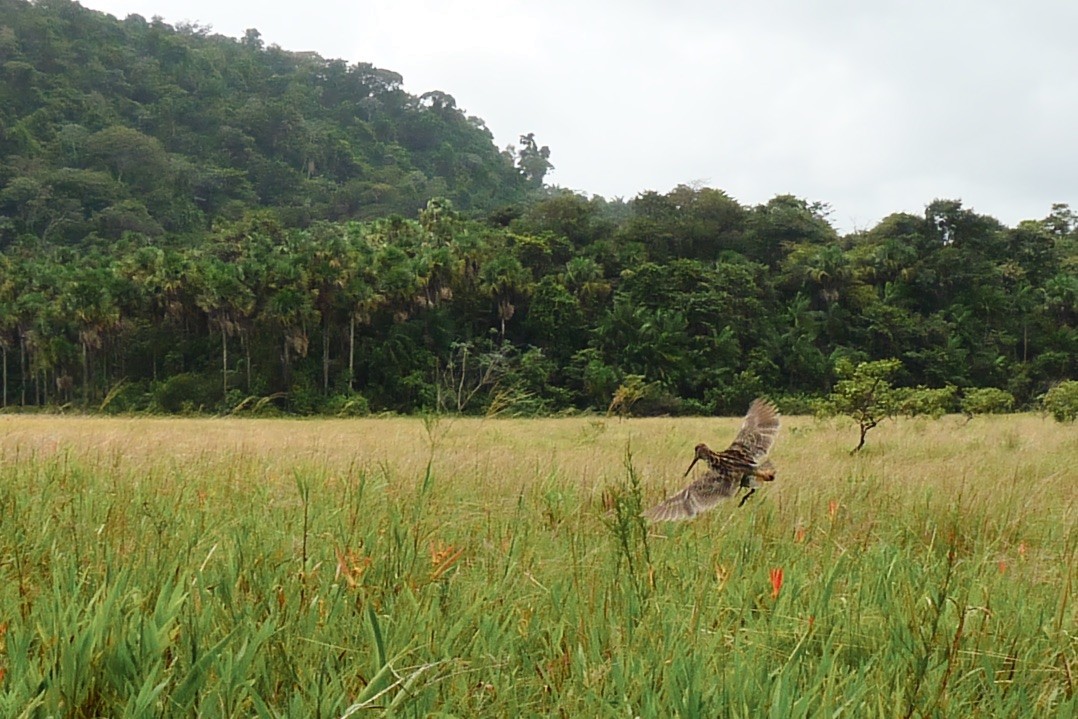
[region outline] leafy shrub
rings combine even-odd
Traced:
[[[536,408],[533,414],[554,411],[570,405],[572,401],[572,392],[559,384],[557,373],[559,368],[555,361],[545,356],[541,349],[532,348],[522,354],[507,374],[504,383],[510,389],[509,394],[514,400],[514,410],[528,412],[524,405]]]
[[[215,406],[221,398],[222,391],[216,377],[212,378],[193,373],[180,373],[169,378],[160,384],[154,392],[154,402],[158,410],[168,413],[185,413],[204,410],[206,408]]]
[[[633,406],[649,392],[650,387],[643,375],[630,374],[626,376],[623,382],[615,391],[607,410],[607,415],[617,413],[621,417],[630,416]]]
[[[668,416],[680,416],[688,413],[684,400],[659,385],[651,385],[644,395],[633,407],[633,415],[639,417]]]
[[[767,394],[764,381],[755,373],[748,369],[737,373],[724,382],[718,383],[706,389],[704,395],[705,400],[711,407],[711,413],[723,416],[741,416],[754,398]]]
[[[1060,383],[1048,391],[1043,398],[1043,406],[1057,421],[1064,422],[1078,420],[1078,381],[1070,380]]]
[[[122,381],[109,390],[99,406],[99,411],[106,414],[118,414],[145,411],[152,408],[154,400],[153,394],[149,391],[148,383],[133,383]]]
[[[362,417],[370,414],[370,407],[367,398],[357,392],[349,394],[336,394],[327,398],[323,406],[323,411],[328,414],[332,414],[338,417]]]
[[[961,401],[961,411],[968,416],[979,414],[1007,413],[1013,409],[1015,402],[1015,396],[1007,391],[992,387],[983,388],[967,388]]]
[[[792,394],[781,395],[774,398],[774,403],[783,415],[810,415],[816,413],[819,403],[819,398],[811,395],[798,393]]]
[[[287,395],[287,411],[292,414],[305,415],[314,415],[319,413],[323,404],[325,397],[320,388],[316,387],[309,383],[301,382],[293,384],[290,391]]]
[[[686,398],[682,400],[682,406],[681,411],[684,416],[705,416],[709,415],[709,408],[707,404],[699,399],[691,398]]]
[[[578,352],[573,356],[570,374],[576,381],[580,388],[582,396],[593,406],[597,407],[608,406],[620,383],[620,374],[617,369],[605,363],[598,352],[593,347]]]
[[[251,394],[246,396],[237,390],[230,390],[228,398],[224,403],[224,412],[235,415],[246,415],[262,417],[278,417],[283,415],[280,405],[287,399],[287,393],[281,392],[264,395]]]
[[[957,387],[949,385],[942,388],[930,388],[922,386],[911,388],[902,388],[895,391],[898,404],[898,411],[902,414],[913,416],[926,415],[934,418],[938,418],[954,409],[957,392]]]
[[[516,386],[511,386],[493,393],[485,407],[485,413],[487,417],[503,415],[514,417],[531,417],[546,416],[551,413],[549,402],[533,393]]]
[[[249,404],[254,398],[247,395],[241,390],[237,388],[231,388],[224,397],[220,408],[222,412],[236,412],[241,410]]]

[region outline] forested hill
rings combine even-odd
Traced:
[[[997,406],[1029,407],[1055,383],[1078,376],[1078,216],[1065,204],[1011,228],[954,200],[931,200],[922,214],[894,214],[870,229],[840,236],[827,220],[827,206],[784,195],[750,208],[717,189],[680,186],[667,193],[645,192],[625,203],[543,187],[549,152],[526,134],[518,153],[499,152],[481,121],[463,116],[446,93],[408,96],[393,72],[263,46],[254,30],[240,41],[133,17],[119,21],[63,0],[0,0],[0,373],[3,408],[72,407],[111,411],[333,412],[436,410],[533,413],[630,407],[637,413],[740,413],[755,395],[768,394],[787,411],[803,410],[860,362],[889,359],[896,385],[943,389],[936,397],[950,409],[972,388],[997,388]]]
[[[121,21],[66,0],[1,0],[0,5],[0,185],[0,208],[8,219],[1,237],[29,233],[54,241],[77,241],[91,232],[103,237],[119,237],[127,229],[151,235],[202,230],[219,217],[237,218],[250,208],[271,208],[286,225],[301,226],[318,219],[339,220],[416,213],[432,196],[449,197],[458,208],[484,210],[520,200],[528,187],[542,183],[542,163],[523,173],[508,153],[499,151],[481,120],[464,115],[450,95],[435,91],[416,98],[401,89],[402,76],[387,70],[264,45],[255,29],[237,40],[191,26],[178,27],[132,15]]]

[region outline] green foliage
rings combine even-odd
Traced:
[[[850,453],[855,453],[864,446],[866,434],[883,420],[895,416],[900,410],[900,395],[891,384],[891,379],[901,367],[901,361],[893,359],[854,363],[844,358],[836,362],[836,374],[838,378],[825,406],[828,412],[849,417],[858,424],[860,433],[859,443]]]
[[[368,400],[362,394],[337,394],[328,398],[323,405],[323,412],[340,417],[362,417],[370,414],[370,408]]]
[[[1050,389],[1043,398],[1043,406],[1058,422],[1068,422],[1078,420],[1078,381],[1069,380],[1060,383]]]
[[[652,588],[653,579],[648,525],[643,516],[644,509],[643,488],[638,474],[633,464],[631,447],[627,445],[624,462],[628,477],[625,481],[604,491],[603,502],[607,510],[604,521],[614,540],[618,559],[615,574],[620,576],[623,566],[628,578],[628,585],[633,589],[633,610],[642,611],[644,602]]]
[[[611,402],[607,409],[607,415],[617,413],[619,417],[625,418],[631,415],[634,405],[646,396],[650,388],[644,375],[631,374],[626,376],[621,384],[614,392]]]
[[[732,416],[738,415],[743,411],[737,408],[747,407],[751,400],[766,393],[766,385],[762,378],[751,368],[735,373],[730,377],[726,372],[716,380],[713,386],[705,390],[704,398],[710,409],[709,413]]]
[[[527,182],[534,188],[539,189],[543,184],[543,179],[547,172],[551,170],[553,166],[549,159],[551,150],[546,146],[539,147],[534,137],[534,133],[529,133],[520,137],[520,148],[516,155],[517,165]]]
[[[591,348],[578,351],[573,358],[570,373],[575,376],[579,392],[591,405],[607,407],[612,400],[614,394],[621,382],[621,374],[616,367],[605,363],[597,350]]]
[[[108,414],[117,414],[150,411],[155,401],[154,394],[150,392],[147,384],[137,384],[121,381],[112,387],[106,394],[98,407],[98,411]]]
[[[558,385],[557,380],[558,365],[555,361],[547,357],[542,349],[534,348],[523,353],[509,368],[503,383],[506,390],[493,403],[494,407],[505,406],[505,411],[514,416],[534,416],[553,413],[556,409],[568,406],[572,397],[569,390]]]
[[[8,163],[0,203],[14,209],[15,233],[76,242],[92,229],[117,240],[125,230],[191,233],[255,207],[271,207],[287,224],[304,226],[318,219],[344,220],[418,211],[432,195],[446,195],[463,208],[485,210],[516,201],[542,185],[551,153],[527,135],[517,162],[497,148],[482,121],[467,116],[447,93],[431,92],[418,99],[402,91],[400,75],[362,63],[354,64],[208,33],[204,28],[143,21],[135,15],[123,22],[76,4],[14,2],[0,8],[0,26],[16,39],[2,49],[6,84],[0,127],[6,128],[0,148]],[[125,202],[125,210],[107,209],[111,202]]]
[[[327,398],[311,381],[301,381],[293,384],[291,390],[286,393],[288,410],[292,413],[306,416],[318,414],[328,408],[336,409],[338,405],[331,403],[327,408],[325,405]]]
[[[191,373],[179,373],[160,383],[154,392],[154,403],[160,411],[173,414],[212,410],[221,399],[221,387],[215,380],[199,374]]]
[[[941,388],[930,388],[922,386],[910,388],[900,388],[895,390],[897,404],[899,413],[910,416],[926,415],[935,419],[955,410],[957,398],[957,387],[949,386]]]
[[[1010,392],[994,387],[984,388],[967,388],[963,391],[963,395],[960,406],[963,413],[971,417],[978,414],[989,414],[1004,413],[1012,411],[1015,404],[1015,398]]]
[[[819,408],[820,398],[805,394],[794,394],[792,395],[778,395],[772,398],[776,406],[782,414],[789,415],[807,415],[820,414]]]

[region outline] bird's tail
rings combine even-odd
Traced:
[[[774,481],[776,477],[776,472],[774,464],[769,460],[767,460],[756,467],[755,478],[763,481]]]

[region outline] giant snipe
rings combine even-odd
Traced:
[[[752,402],[736,437],[728,448],[720,452],[715,452],[702,442],[695,447],[695,456],[684,476],[689,474],[696,462],[702,459],[708,463],[708,472],[681,491],[646,512],[645,517],[653,521],[673,521],[692,518],[716,505],[721,499],[733,496],[740,488],[748,489],[738,506],[742,506],[756,490],[757,481],[773,481],[775,477],[774,465],[769,461],[764,461],[774,442],[780,426],[779,412],[769,400],[758,398]]]

